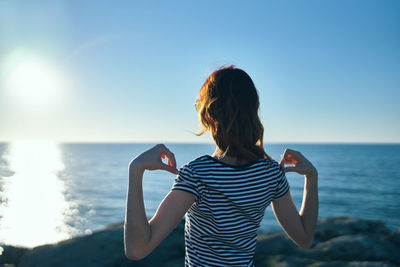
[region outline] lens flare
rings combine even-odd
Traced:
[[[65,81],[61,72],[56,66],[43,58],[24,53],[19,53],[15,52],[15,53],[6,58],[3,68],[2,74],[6,93],[9,100],[21,107],[30,108],[45,108],[54,105],[63,93],[65,90]]]

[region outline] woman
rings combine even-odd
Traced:
[[[200,90],[196,106],[203,129],[200,135],[209,130],[217,146],[213,156],[205,155],[195,159],[177,170],[174,154],[164,145],[158,145],[136,157],[129,165],[129,182],[126,215],[124,230],[125,254],[130,259],[137,260],[146,257],[176,226],[186,213],[185,234],[186,255],[185,266],[254,266],[253,258],[255,251],[257,232],[267,206],[271,203],[275,215],[286,234],[299,246],[306,248],[311,247],[318,214],[317,169],[299,152],[286,148],[279,164],[267,155],[263,147],[263,127],[258,116],[259,100],[257,91],[250,77],[242,70],[232,66],[219,69],[210,75]],[[142,182],[144,170],[165,170],[177,175],[172,189],[162,202],[151,220],[147,220],[143,201]],[[285,172],[296,172],[305,176],[303,200],[299,213],[292,200]],[[166,156],[168,164],[161,162]]]

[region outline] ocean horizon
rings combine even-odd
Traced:
[[[90,143],[37,141],[33,142],[0,142],[0,242],[12,245],[33,246],[54,242],[84,234],[89,234],[106,226],[124,220],[128,177],[128,164],[135,156],[149,148],[156,143]],[[400,228],[400,198],[397,194],[400,190],[400,144],[386,143],[268,143],[264,145],[268,154],[278,161],[285,148],[289,148],[301,151],[316,167],[319,173],[319,219],[340,216],[353,217],[385,221],[389,228]],[[162,171],[147,171],[144,176],[144,196],[147,216],[153,215],[159,204],[170,189],[174,180],[175,175]],[[178,167],[202,155],[214,153],[214,145],[202,143],[165,143],[176,156]],[[304,180],[302,176],[292,173],[287,174],[293,199],[299,210],[301,206]],[[259,228],[263,231],[274,231],[280,228],[269,206]]]

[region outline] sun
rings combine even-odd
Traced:
[[[64,89],[64,82],[61,74],[57,68],[42,58],[31,56],[20,59],[9,66],[7,73],[5,77],[6,81],[6,90],[12,101],[19,104],[30,107],[46,107],[52,105],[61,95]]]

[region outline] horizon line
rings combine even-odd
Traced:
[[[162,142],[156,141],[60,141],[48,139],[21,139],[17,140],[0,140],[0,144],[4,144],[18,142],[38,142],[42,141],[49,142],[53,142],[59,144],[122,144],[143,144],[147,145],[158,144],[173,144],[202,145],[215,145],[215,142],[195,142],[181,141],[183,142],[169,141]],[[305,145],[349,145],[353,144],[360,145],[400,145],[400,142],[372,141],[353,142],[351,141],[322,141],[324,142],[318,141],[314,142],[310,141],[275,141],[271,142],[264,142],[264,145],[286,144]]]

